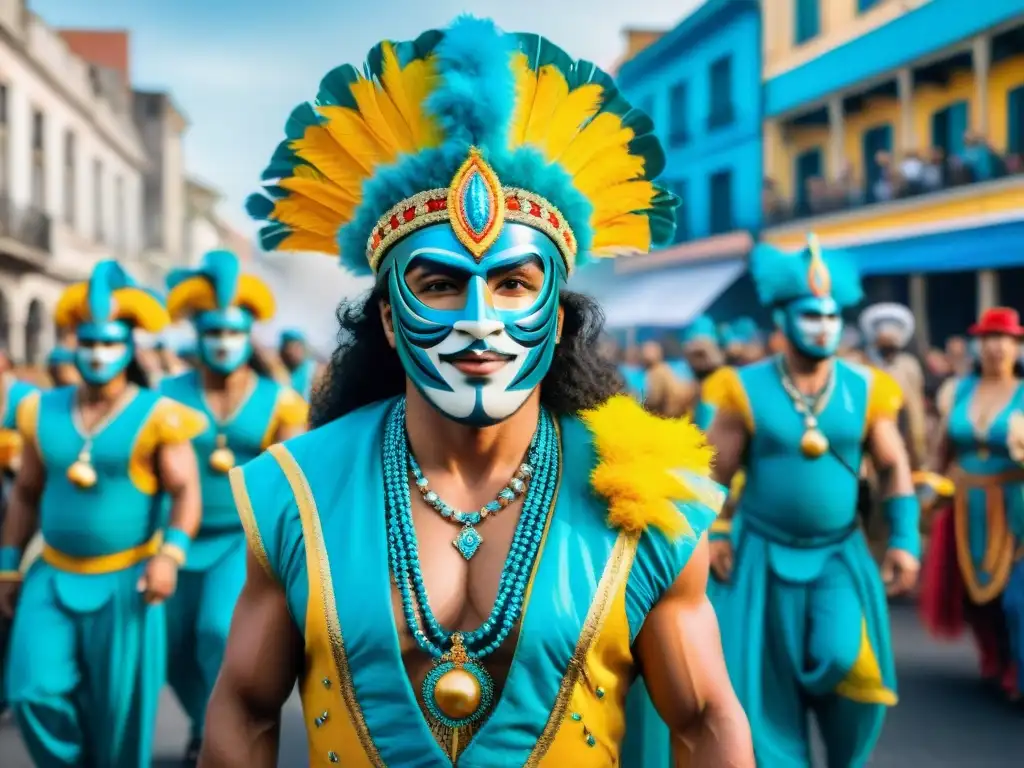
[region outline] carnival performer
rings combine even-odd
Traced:
[[[708,315],[700,315],[683,332],[681,336],[685,356],[697,382],[702,383],[716,370],[724,364],[724,357],[719,342],[718,332],[713,320]],[[698,427],[705,431],[710,425],[713,417],[713,410],[701,397],[695,401],[692,417]]]
[[[311,354],[306,336],[301,331],[294,329],[287,329],[281,333],[279,347],[279,356],[289,375],[291,387],[297,392],[308,402],[322,375],[322,367]]]
[[[231,473],[251,552],[247,585],[237,606],[228,651],[210,706],[202,767],[270,765],[276,752],[276,714],[299,677],[313,764],[357,766],[603,766],[620,762],[628,686],[641,668],[654,702],[694,763],[752,767],[749,737],[722,663],[714,613],[704,596],[708,555],[702,537],[721,495],[708,478],[710,453],[691,424],[654,418],[619,390],[621,378],[597,353],[600,323],[592,302],[561,290],[572,268],[594,255],[643,252],[670,236],[675,200],[651,182],[664,163],[648,117],[632,109],[606,74],[535,35],[501,33],[488,21],[463,16],[446,30],[427,32],[412,42],[380,43],[362,68],[339,67],[323,79],[317,105],[296,108],[268,171],[269,197],[250,198],[250,211],[273,222],[261,232],[264,246],[339,253],[348,269],[377,276],[373,295],[342,313],[341,345],[314,411],[314,429]],[[668,732],[658,751],[668,761]]]
[[[71,285],[57,302],[56,325],[77,329],[76,363],[84,384],[27,396],[19,404],[16,421],[24,442],[22,461],[2,534],[0,610],[14,616],[6,690],[25,745],[36,765],[51,768],[141,768],[149,764],[166,655],[163,601],[174,592],[178,568],[185,560],[200,517],[198,475],[190,439],[205,427],[202,415],[129,381],[128,372],[134,353],[133,330],[159,331],[169,319],[159,299],[136,285],[115,261],[99,262],[87,283]],[[20,586],[18,568],[22,552],[38,528],[46,544]],[[172,498],[169,519],[161,512],[160,497],[164,492]]]
[[[937,637],[957,637],[967,622],[979,647],[981,677],[1015,700],[1024,688],[1019,672],[1024,669],[1024,544],[1024,389],[1018,355],[1024,331],[1016,311],[1006,307],[986,310],[969,333],[981,343],[976,373],[960,379],[950,393],[950,402],[939,404],[944,417],[934,469],[952,476],[956,486],[951,510],[938,513],[933,522],[921,598],[922,617],[927,628]]]
[[[865,765],[880,732],[886,707],[896,704],[896,687],[885,588],[857,521],[858,472],[864,444],[882,479],[891,536],[882,571],[892,593],[905,592],[916,583],[919,553],[918,506],[907,456],[894,420],[902,402],[898,385],[886,373],[850,364],[834,357],[842,329],[841,310],[861,300],[860,279],[842,253],[824,253],[812,234],[804,251],[790,254],[760,244],[751,256],[751,272],[761,301],[787,336],[788,348],[783,354],[742,368],[723,368],[705,383],[704,396],[718,408],[708,437],[717,450],[716,478],[726,484],[744,459],[747,481],[733,520],[718,524],[712,545],[712,569],[726,584],[713,590],[730,676],[751,723],[759,765],[775,768],[811,766],[808,709],[815,715],[823,735],[830,767],[851,768]]]
[[[862,334],[868,348],[868,359],[873,366],[890,374],[900,386],[904,397],[904,406],[900,420],[901,432],[910,454],[912,466],[915,470],[924,466],[927,456],[927,416],[924,397],[924,372],[917,358],[906,350],[914,334],[916,325],[912,311],[902,304],[885,302],[869,306],[860,314],[859,323]]]
[[[691,409],[697,398],[698,388],[692,380],[681,379],[666,360],[662,345],[652,340],[644,343],[640,349],[644,367],[643,404],[647,410],[659,416],[676,418],[682,416]]]
[[[73,386],[82,382],[75,365],[75,352],[72,348],[58,344],[51,351],[47,358],[47,372],[55,387]]]
[[[173,272],[168,281],[168,308],[172,321],[191,320],[198,340],[198,368],[162,381],[161,393],[205,414],[208,427],[192,440],[199,462],[202,499],[202,524],[179,575],[178,588],[167,606],[168,650],[168,681],[191,721],[191,738],[184,761],[194,763],[198,758],[207,703],[222,662],[234,607],[245,580],[246,545],[242,525],[235,508],[228,479],[229,470],[254,458],[271,445],[300,433],[306,424],[309,409],[299,394],[252,369],[252,324],[272,319],[276,307],[271,288],[255,275],[242,273],[239,260],[233,252],[219,250],[206,253],[198,269]]]

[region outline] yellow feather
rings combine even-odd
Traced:
[[[312,166],[303,164],[298,164],[293,169],[293,178],[311,179],[319,181],[327,181],[326,176]]]
[[[385,117],[379,105],[377,86],[371,81],[361,78],[350,86],[350,92],[356,102],[359,114],[363,119],[367,129],[373,136],[379,145],[387,151],[392,157],[398,153],[398,143],[395,137],[394,130]]]
[[[624,214],[648,210],[657,192],[652,182],[644,180],[635,180],[619,183],[609,188],[593,202],[593,209],[591,215],[590,222],[593,227],[598,228]]]
[[[391,128],[397,150],[402,153],[414,153],[417,148],[416,142],[411,128],[401,114],[389,95],[379,83],[375,87],[375,95],[377,107],[380,111],[383,118]]]
[[[636,254],[649,252],[651,248],[650,226],[646,215],[630,213],[607,222],[594,232],[591,250],[595,256]]]
[[[362,184],[366,177],[365,173],[344,149],[340,147],[324,127],[320,126],[307,127],[303,137],[290,143],[290,147],[298,156],[318,169],[325,177],[350,194],[361,196]]]
[[[535,97],[530,112],[528,124],[524,139],[525,144],[543,147],[552,116],[560,103],[565,100],[568,94],[568,85],[561,71],[552,65],[542,67],[539,74]]]
[[[525,53],[519,52],[513,57],[511,65],[515,79],[516,87],[516,96],[514,109],[509,131],[509,147],[513,149],[521,146],[524,142],[537,88],[537,75],[530,67]]]
[[[634,136],[634,131],[623,126],[619,117],[611,113],[605,112],[597,115],[575,138],[558,159],[560,163],[570,175],[574,175],[595,159],[599,159],[603,153],[611,149],[626,148]]]
[[[334,140],[353,160],[362,170],[366,176],[371,176],[379,165],[394,162],[396,156],[392,148],[382,144],[370,129],[360,113],[347,107],[329,106],[317,108],[326,121],[324,126]]]
[[[323,206],[319,203],[303,196],[293,196],[289,196],[275,201],[271,219],[286,224],[295,231],[300,230],[326,236],[333,236],[337,234],[339,227],[339,217],[336,211]]]
[[[545,140],[545,155],[549,162],[557,160],[578,134],[583,126],[594,117],[600,107],[604,92],[599,84],[589,83],[569,93],[565,100],[557,106],[550,120]]]
[[[326,180],[320,181],[308,178],[293,177],[279,180],[278,186],[296,194],[310,199],[331,210],[337,214],[340,226],[340,221],[350,219],[359,201],[352,195]]]
[[[694,534],[684,511],[677,505],[692,502],[703,504],[716,511],[720,510],[725,495],[715,489],[709,479],[713,452],[698,429],[686,419],[661,419],[646,412],[631,398],[622,395],[613,397],[597,408],[583,413],[581,417],[591,432],[599,461],[591,475],[591,484],[594,491],[608,500],[608,522],[615,528],[637,534],[653,526],[673,538]]]
[[[297,231],[290,234],[278,245],[276,250],[298,252],[312,252],[333,255],[339,255],[339,248],[336,238],[317,235],[307,232]]]
[[[403,70],[391,44],[386,42],[382,46],[382,68],[381,81],[392,102],[408,127],[415,147],[421,149],[436,146],[439,138],[438,130],[432,119],[424,113],[423,102],[432,89],[436,75],[432,59],[411,61]]]
[[[611,186],[621,182],[641,178],[644,167],[644,158],[628,154],[623,150],[605,152],[602,161],[590,163],[573,176],[573,182],[576,188],[590,200],[594,200]]]

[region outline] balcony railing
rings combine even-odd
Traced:
[[[47,255],[52,254],[51,219],[47,214],[35,208],[18,206],[6,195],[0,195],[0,239],[9,238],[22,245]]]
[[[991,154],[982,164],[973,165],[954,159],[940,165],[925,163],[910,166],[895,164],[889,173],[883,174],[871,187],[864,187],[841,181],[828,182],[820,178],[808,180],[803,196],[794,201],[785,201],[775,193],[770,179],[765,179],[764,194],[764,225],[769,227],[814,217],[884,205],[892,201],[922,198],[926,196],[1012,176],[1024,177],[1024,166],[1019,155],[1005,158]]]

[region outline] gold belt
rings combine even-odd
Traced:
[[[48,564],[60,570],[77,574],[92,575],[111,573],[127,569],[154,556],[158,553],[163,540],[162,533],[157,533],[148,541],[130,549],[105,555],[81,557],[66,554],[44,543],[40,556]]]
[[[996,598],[1005,589],[1016,555],[1014,538],[1008,527],[1003,486],[1010,483],[1024,482],[1024,470],[1011,470],[1001,473],[986,475],[960,473],[956,479],[956,491],[954,495],[954,520],[958,562],[969,597],[976,604],[985,604]],[[991,574],[991,578],[987,584],[980,583],[970,550],[968,527],[968,493],[972,488],[985,490],[985,504],[987,544],[981,565],[983,570]]]

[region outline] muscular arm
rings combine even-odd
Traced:
[[[276,431],[274,442],[282,442],[303,433],[305,430],[305,425],[296,425],[292,426],[286,425],[281,425]]]
[[[706,540],[702,540],[677,580],[648,615],[635,643],[639,663],[654,706],[671,729],[676,768],[755,768],[749,725],[731,685],[725,665],[716,616],[706,594],[709,554]]]
[[[207,711],[205,735],[198,768],[276,768],[281,709],[289,697],[301,669],[303,650],[303,641],[289,613],[283,591],[250,552],[248,556],[246,584],[235,609],[225,656]]]
[[[11,546],[22,552],[38,529],[38,509],[45,482],[45,468],[34,442],[30,440],[25,440],[22,448],[21,465],[13,487],[0,538],[0,546]]]
[[[913,495],[914,489],[910,459],[896,423],[890,419],[880,419],[871,427],[868,438],[868,449],[879,478],[880,489],[884,498]]]
[[[194,449],[189,441],[162,445],[157,455],[157,467],[162,486],[171,498],[170,527],[180,529],[193,538],[197,533],[201,522],[201,501],[198,464]]]
[[[714,447],[716,452],[712,475],[713,479],[724,487],[729,488],[736,472],[740,469],[749,438],[747,428],[742,417],[730,411],[720,409],[716,414],[708,431],[708,442]],[[733,506],[728,504],[720,517],[727,519],[731,516]]]

